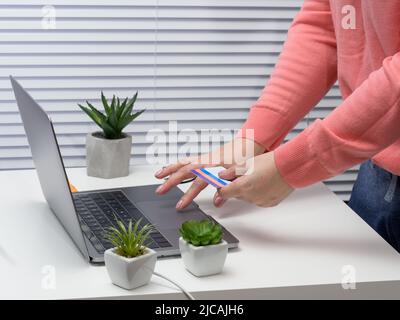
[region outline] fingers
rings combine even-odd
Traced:
[[[183,180],[194,177],[195,176],[191,171],[192,169],[196,169],[202,167],[202,165],[198,163],[189,163],[182,167],[178,170],[170,175],[168,179],[166,182],[157,188],[156,193],[160,195],[161,195],[166,193],[174,187],[180,184]]]
[[[223,187],[218,190],[219,196],[224,200],[226,200],[230,198],[239,197],[242,195],[243,190],[243,186],[245,177],[240,177],[235,180],[226,186]]]
[[[167,166],[161,169],[155,173],[155,177],[159,179],[161,179],[169,176],[173,173],[177,171],[186,165],[192,162],[193,159],[187,158],[185,158],[178,161],[178,162]]]
[[[245,167],[245,164],[241,165],[234,165],[223,171],[219,172],[219,177],[225,180],[233,180],[237,178],[238,176],[242,175],[241,173]]]
[[[233,180],[237,177],[235,171],[235,167],[237,166],[233,166],[223,171],[219,172],[218,176],[223,179],[228,180]]]
[[[194,199],[203,189],[207,187],[208,184],[204,181],[198,178],[196,178],[189,188],[179,201],[176,206],[176,210],[181,210],[188,206]]]
[[[225,200],[220,196],[219,192],[216,192],[214,195],[213,202],[215,207],[217,207],[217,208],[222,206],[222,205],[227,201]]]

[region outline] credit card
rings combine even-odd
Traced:
[[[205,169],[206,168],[194,169],[190,171],[193,173],[201,179],[218,189],[229,184],[231,182],[230,181],[222,179],[218,177],[218,172],[225,170],[225,168],[221,167],[211,167],[213,168],[209,168]]]

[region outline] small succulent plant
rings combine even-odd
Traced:
[[[137,98],[138,92],[130,99],[126,98],[123,101],[114,95],[110,104],[108,103],[107,99],[101,91],[101,98],[104,109],[104,113],[95,108],[90,102],[86,101],[87,107],[80,104],[77,105],[101,128],[106,139],[119,139],[124,136],[122,132],[124,128],[144,112],[146,110],[142,110],[132,113],[133,108]]]
[[[221,226],[208,219],[202,220],[190,220],[183,223],[179,231],[183,239],[187,242],[195,246],[203,246],[219,244],[222,239],[222,230]]]
[[[116,249],[116,253],[121,256],[125,257],[130,258],[136,257],[144,254],[146,247],[147,243],[150,239],[150,233],[154,230],[153,226],[147,224],[140,228],[141,219],[134,224],[131,219],[127,227],[120,220],[116,220],[117,227],[109,227],[105,234],[104,239],[110,242]]]

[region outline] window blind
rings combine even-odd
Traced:
[[[125,130],[133,136],[132,164],[145,163],[147,150],[151,143],[146,137],[148,130],[156,128],[168,130],[170,121],[176,121],[179,129],[238,129],[246,118],[249,108],[258,97],[272,70],[283,45],[291,21],[302,5],[303,0],[95,0],[91,1],[65,0],[15,0],[0,2],[0,169],[21,169],[33,167],[30,151],[8,78],[10,74],[14,75],[48,113],[53,121],[63,157],[66,166],[85,166],[85,134],[97,128],[76,105],[88,100],[100,106],[99,94],[102,89],[106,95],[130,96],[139,89],[138,109],[144,107],[148,110]],[[324,118],[341,100],[339,91],[336,85],[310,114],[297,125],[287,138],[292,138],[316,118]],[[353,169],[326,182],[342,199],[347,199],[358,169]]]

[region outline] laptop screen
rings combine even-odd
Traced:
[[[32,156],[44,196],[53,212],[82,253],[89,260],[88,252],[73,202],[59,148],[51,121],[46,113],[16,80],[10,77],[15,96],[31,150]]]

